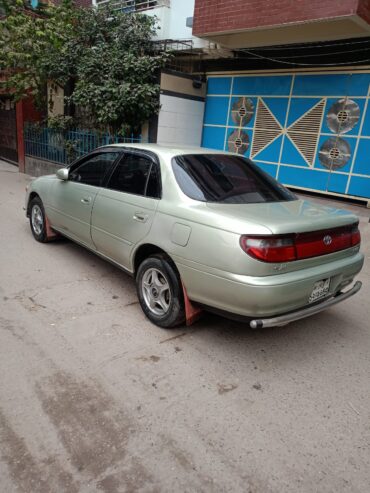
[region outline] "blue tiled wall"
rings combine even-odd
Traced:
[[[243,154],[251,156],[260,167],[283,183],[293,186],[321,191],[326,191],[355,196],[370,198],[370,103],[368,105],[370,77],[370,73],[299,74],[277,75],[244,75],[225,77],[209,76],[202,142],[203,147],[227,150],[230,136],[237,130],[248,136],[250,145]],[[289,127],[309,112],[318,104],[322,110],[319,130],[310,136],[314,144],[314,154],[311,160],[297,146],[293,139],[289,137]],[[348,132],[337,134],[328,127],[327,114],[332,105],[342,98],[347,98],[355,103],[360,113],[358,121]],[[265,147],[253,153],[257,106],[262,103],[277,123],[278,130]],[[329,138],[341,139],[345,141],[349,153],[345,164],[330,170],[322,162],[321,148]],[[235,123],[231,113],[234,103],[242,98],[248,98],[254,109],[254,113],[248,122]]]

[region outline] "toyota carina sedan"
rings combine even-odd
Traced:
[[[169,328],[185,322],[191,323],[202,309],[215,311],[230,317],[247,320],[252,328],[282,325],[319,312],[352,296],[362,287],[359,281],[349,287],[363,266],[357,217],[351,213],[301,200],[248,159],[239,155],[200,148],[173,148],[151,144],[130,145],[119,144],[99,148],[53,175],[37,178],[27,187],[26,210],[33,235],[37,241],[46,242],[60,235],[66,236],[113,263],[134,277],[139,301],[146,316],[156,325]]]

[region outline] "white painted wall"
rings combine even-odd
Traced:
[[[140,12],[143,14],[157,17],[159,30],[158,30],[156,39],[159,40],[171,39],[176,40],[193,40],[193,48],[202,48],[209,44],[205,41],[192,35],[192,28],[186,26],[186,19],[189,17],[193,17],[195,0],[167,0],[163,2],[168,4],[168,6],[164,5],[153,9],[147,10]],[[92,0],[92,5],[96,7],[97,3],[96,0]]]
[[[160,40],[164,39],[185,40],[192,39],[194,48],[201,48],[207,45],[205,41],[192,35],[192,28],[186,26],[186,18],[194,16],[194,6],[195,0],[170,0],[169,7],[164,6],[143,12],[148,15],[155,16],[158,18],[158,24],[161,29],[157,32],[157,39]]]
[[[176,145],[185,145],[200,146],[201,142],[203,117],[205,102],[171,96],[162,94],[160,97],[161,108],[158,119],[158,126],[157,141],[159,144]]]

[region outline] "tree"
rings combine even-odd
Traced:
[[[56,80],[50,69],[50,61],[60,58],[60,53],[70,37],[74,32],[72,17],[73,12],[69,5],[65,4],[59,7],[51,6],[42,6],[35,11],[28,9],[26,3],[21,0],[0,0],[0,5],[6,13],[6,17],[0,21],[0,69],[7,72],[7,78],[2,84],[5,89],[12,92],[16,101],[32,95],[40,108],[45,104],[46,84],[49,79],[63,85],[68,77],[66,72],[64,80]]]
[[[17,100],[33,95],[39,107],[46,104],[46,84],[68,88],[65,101],[70,110],[76,105],[80,110],[78,114],[96,128],[114,131],[135,129],[159,110],[159,96],[158,71],[168,61],[169,54],[154,51],[152,41],[156,31],[156,22],[154,18],[141,14],[119,12],[109,5],[101,9],[77,8],[68,0],[58,5],[46,4],[34,11],[27,10],[22,0],[0,0],[7,15],[0,23],[0,68],[8,71],[8,77],[4,84],[8,90],[12,90]]]

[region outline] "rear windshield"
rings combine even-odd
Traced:
[[[250,160],[240,156],[221,154],[195,154],[193,155],[181,155],[173,158],[172,163],[173,170],[177,181],[184,194],[191,198],[199,201],[238,204],[285,201],[297,200],[296,196],[259,168]]]

